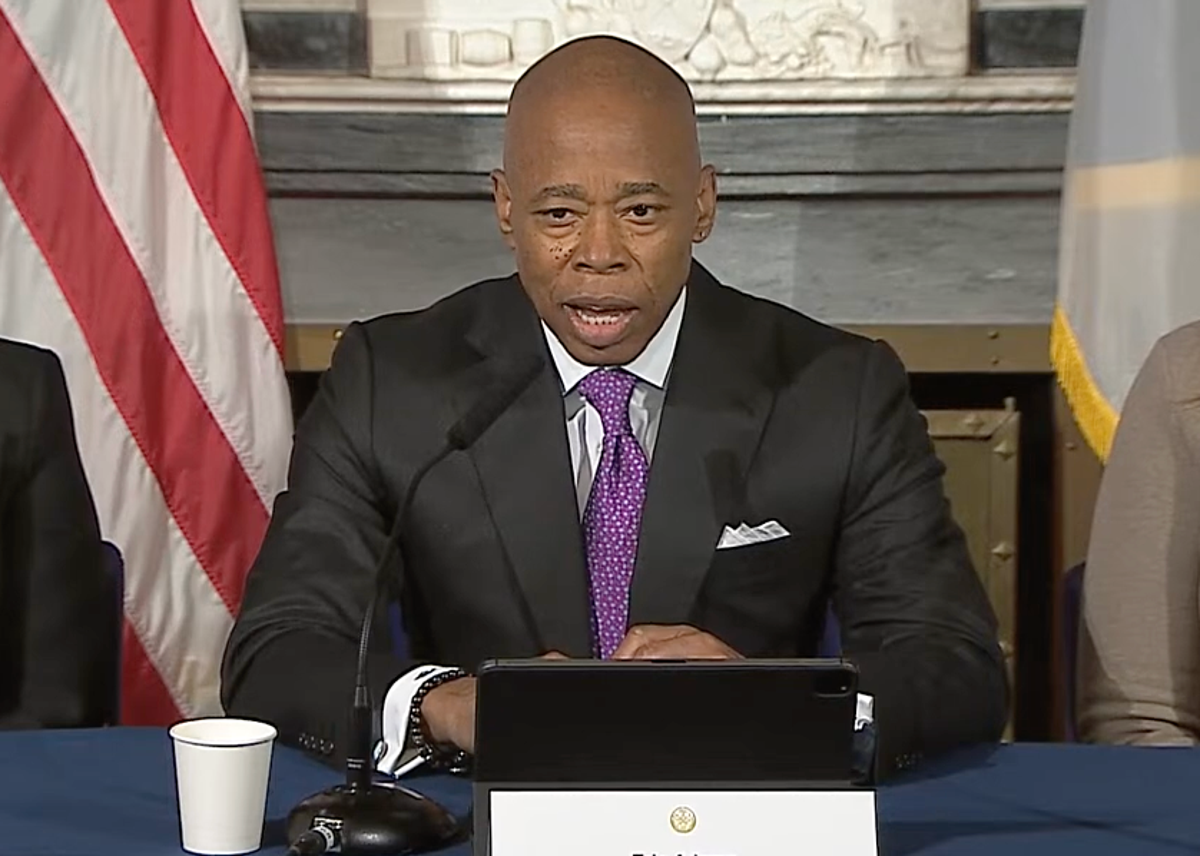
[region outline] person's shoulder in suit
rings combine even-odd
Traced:
[[[26,409],[49,386],[66,386],[61,361],[54,352],[34,345],[8,339],[0,338],[0,399],[15,404],[26,401]],[[3,409],[14,416],[20,415],[7,408]]]
[[[848,345],[853,346],[869,346],[870,340],[859,335],[831,325],[788,305],[740,289],[736,284],[713,280],[723,301],[740,316],[742,325],[750,330],[772,324],[794,341],[805,341],[824,348]]]
[[[503,325],[509,320],[533,318],[532,305],[528,307],[516,275],[473,282],[421,309],[384,314],[356,323],[375,360],[404,366],[406,373],[415,376],[427,375],[437,379],[447,370],[478,356],[473,336],[484,324]]]
[[[77,447],[72,408],[63,366],[55,352],[31,345],[0,338],[0,575],[11,597],[0,598],[0,693],[7,702],[0,705],[0,727],[73,727],[102,724],[109,716],[109,678],[115,671],[109,661],[114,633],[109,633],[116,608],[109,591],[96,512]]]
[[[6,373],[15,368],[45,367],[52,366],[61,374],[61,362],[55,352],[46,348],[26,342],[5,338],[0,338],[0,366]]]
[[[739,289],[735,284],[720,281],[701,268],[708,281],[701,283],[710,289],[710,298],[714,300],[721,315],[733,329],[731,334],[745,342],[759,366],[768,366],[781,383],[809,368],[815,361],[825,357],[836,357],[838,366],[859,371],[873,353],[881,350],[898,365],[899,360],[887,345],[822,321],[795,308]]]
[[[63,419],[63,410],[70,419],[69,399],[64,371],[60,359],[54,352],[38,346],[0,337],[0,498],[8,495],[22,479],[24,471],[33,463],[42,432],[56,426],[41,424],[46,420],[56,423]]]

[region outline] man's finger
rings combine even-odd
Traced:
[[[624,638],[612,656],[613,659],[641,659],[640,649],[646,645],[695,634],[699,632],[693,627],[686,625],[636,625],[628,630]]]
[[[639,647],[632,658],[637,659],[727,659],[731,656],[719,646],[714,644],[708,639],[697,634],[693,636],[683,636],[650,642]]]
[[[610,659],[620,660],[633,659],[638,649],[644,644],[644,640],[640,636],[636,636],[631,633],[626,635],[612,655]]]
[[[649,625],[638,625],[628,629],[624,638],[612,655],[612,659],[634,659],[637,651],[648,639],[652,638],[656,630],[655,626]]]
[[[635,632],[648,640],[662,640],[699,633],[698,629],[690,625],[639,625],[632,628],[631,632]]]

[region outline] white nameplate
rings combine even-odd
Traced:
[[[669,856],[778,856],[800,852],[830,856],[877,856],[875,791],[866,789],[827,791],[493,791],[490,795],[490,856]]]

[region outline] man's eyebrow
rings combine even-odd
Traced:
[[[586,192],[581,186],[572,184],[560,184],[543,187],[534,197],[534,202],[540,202],[552,198],[565,198],[580,201],[586,201]]]
[[[653,181],[647,182],[635,182],[625,183],[620,186],[620,194],[621,198],[642,195],[654,195],[667,196],[669,195],[663,186]]]
[[[558,184],[542,187],[534,197],[535,204],[554,198],[569,199],[580,201],[587,201],[587,195],[585,189],[579,185],[573,184]],[[619,190],[619,197],[623,199],[635,196],[650,195],[669,196],[667,192],[661,184],[651,181],[643,182],[627,182],[620,185]]]

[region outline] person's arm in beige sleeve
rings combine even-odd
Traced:
[[[1094,515],[1085,574],[1079,638],[1078,727],[1082,739],[1091,742],[1152,745],[1190,745],[1200,743],[1200,459],[1200,325],[1192,325],[1163,338],[1155,347],[1130,390],[1104,476]]]

